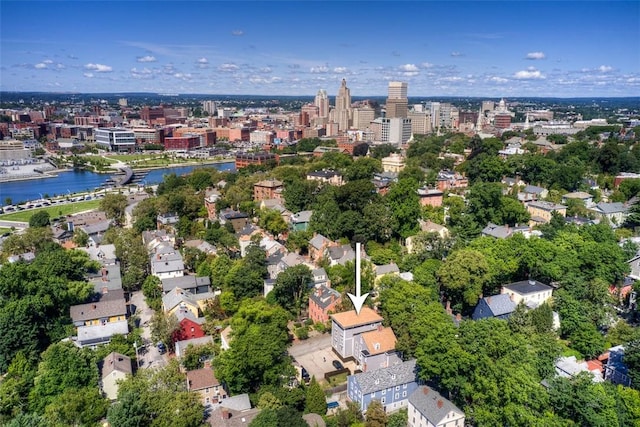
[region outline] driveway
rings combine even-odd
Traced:
[[[332,351],[331,342],[331,334],[322,334],[303,341],[296,342],[289,348],[288,353],[302,366],[308,371],[310,376],[315,376],[316,380],[320,381],[324,381],[324,373],[335,370],[332,365],[332,361],[338,359],[337,355]]]
[[[152,309],[148,307],[141,291],[131,293],[130,302],[132,313],[137,315],[139,319],[139,325],[142,330],[142,337],[143,343],[138,343],[139,368],[160,368],[165,366],[167,362],[166,355],[161,355],[155,344],[151,338],[151,332],[150,321],[154,313]]]

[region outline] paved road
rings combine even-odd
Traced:
[[[29,225],[28,222],[12,221],[0,220],[0,227],[7,228],[15,227],[17,229],[21,229],[28,228]]]
[[[166,355],[161,355],[158,350],[156,345],[151,339],[151,329],[149,325],[154,312],[147,304],[141,291],[137,291],[131,294],[130,304],[135,306],[135,314],[137,314],[140,320],[140,326],[142,329],[142,338],[144,341],[143,345],[139,346],[139,362],[140,368],[157,368],[164,367],[167,363]]]

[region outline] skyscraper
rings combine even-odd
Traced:
[[[320,89],[317,93],[314,101],[314,105],[318,108],[318,117],[324,118],[328,118],[329,114],[329,99],[326,90]]]
[[[406,118],[408,111],[408,101],[407,94],[408,84],[405,82],[389,82],[388,89],[388,96],[386,106],[386,118]]]
[[[334,115],[334,119],[338,124],[340,131],[345,131],[349,129],[351,122],[351,100],[350,91],[346,84],[346,80],[342,79],[341,85],[336,96]]]

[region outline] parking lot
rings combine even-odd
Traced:
[[[324,380],[324,373],[336,370],[332,363],[333,360],[338,360],[353,373],[356,365],[352,362],[346,362],[340,361],[339,357],[332,351],[331,344],[331,334],[323,334],[321,335],[312,337],[306,340],[294,343],[289,349],[289,354],[302,366],[308,371],[310,376],[315,376],[318,381]]]

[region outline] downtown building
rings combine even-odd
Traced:
[[[132,152],[135,150],[136,142],[135,133],[131,130],[120,128],[99,128],[95,130],[95,143],[101,148],[109,151],[120,152]]]
[[[388,96],[386,104],[386,118],[406,118],[408,113],[408,100],[407,96],[408,84],[405,82],[389,82],[388,89]]]

